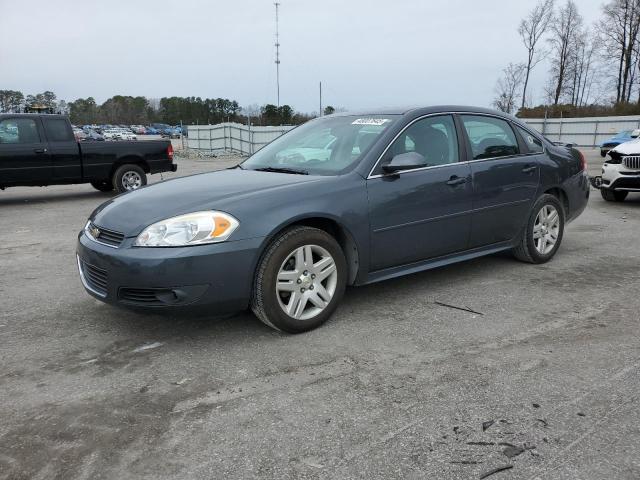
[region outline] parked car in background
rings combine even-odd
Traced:
[[[618,133],[614,136],[604,141],[600,145],[600,153],[602,157],[605,157],[608,152],[613,148],[621,144],[629,141],[636,138],[640,135],[640,130],[625,130]]]
[[[155,135],[159,134],[158,130],[155,128],[151,126],[147,126],[146,128],[145,126],[145,134],[150,135]]]
[[[76,140],[80,141],[84,140],[87,136],[87,133],[83,130],[79,128],[75,127],[74,129],[73,127],[74,138],[75,136]]]
[[[15,114],[0,114],[0,189],[15,186],[42,186],[60,184],[90,183],[95,188],[101,191],[129,192],[147,184],[147,174],[176,171],[177,167],[173,162],[173,149],[170,141],[162,140],[135,142],[108,142],[76,141],[68,117],[59,115]]]
[[[96,299],[123,307],[161,309],[198,307],[209,315],[251,307],[258,318],[271,327],[295,334],[323,324],[335,311],[347,285],[364,285],[502,251],[511,251],[521,261],[540,264],[551,260],[561,245],[565,224],[580,215],[587,205],[590,189],[583,155],[574,148],[554,145],[514,117],[486,109],[450,106],[331,115],[317,118],[274,140],[235,168],[170,180],[112,199],[95,209],[77,239],[77,265],[85,290]],[[322,158],[285,154],[308,144],[324,152],[323,134],[334,137],[330,155]]]
[[[143,135],[146,133],[146,130],[144,126],[142,125],[132,125],[130,128],[132,132],[136,134]]]
[[[89,130],[85,137],[84,141],[104,141],[105,139],[104,137],[93,130]]]
[[[640,137],[636,139],[623,143],[609,150],[608,154],[610,158],[605,161],[602,168],[602,176],[599,178],[595,178],[594,186],[599,189],[604,200],[612,202],[623,202],[631,192],[640,192]]]
[[[103,135],[106,140],[137,140],[137,136],[132,132],[128,129],[124,128],[111,128],[103,131]]]

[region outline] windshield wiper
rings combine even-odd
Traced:
[[[258,171],[284,173],[292,174],[307,175],[310,173],[305,170],[292,168],[282,167],[262,167],[260,168],[256,168],[253,170]]]

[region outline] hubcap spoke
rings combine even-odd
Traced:
[[[533,238],[535,247],[538,252],[545,255],[552,251],[556,244],[560,229],[560,218],[559,213],[555,207],[551,205],[545,205],[539,211],[534,224],[533,231]]]

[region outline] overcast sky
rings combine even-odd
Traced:
[[[80,0],[0,0],[0,89],[22,90],[25,94],[51,90],[66,101],[93,95],[99,103],[113,95],[224,97],[237,100],[241,105],[276,103],[274,4],[269,0],[156,0],[143,2],[119,0],[98,1]],[[495,81],[506,63],[524,61],[526,55],[516,31],[520,19],[537,3],[533,0],[280,0],[281,101],[307,113],[318,109],[318,81],[323,83],[324,103],[349,109],[399,105],[454,103],[488,106],[493,98]],[[599,16],[601,0],[576,0],[587,25]],[[540,63],[533,75],[532,88],[536,100],[540,100],[548,66]]]

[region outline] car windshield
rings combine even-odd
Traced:
[[[284,171],[290,173],[306,173],[314,175],[335,175],[339,174],[358,162],[374,142],[396,119],[398,115],[371,115],[367,116],[328,116],[313,120],[285,134],[258,151],[241,165],[242,169],[276,171]]]

